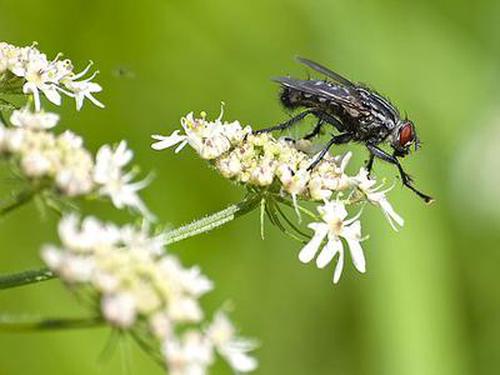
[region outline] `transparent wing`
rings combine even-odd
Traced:
[[[320,73],[325,75],[335,81],[343,85],[348,86],[354,87],[355,86],[352,82],[322,65],[315,62],[311,60],[301,57],[296,57],[297,61],[303,64]]]
[[[358,95],[354,88],[337,85],[320,80],[300,80],[287,77],[273,77],[272,80],[279,83],[284,86],[291,88],[310,95],[322,97],[339,103],[351,106],[356,104],[358,100]]]

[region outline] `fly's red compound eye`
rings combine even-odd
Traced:
[[[401,147],[404,147],[408,145],[412,142],[413,142],[414,138],[413,125],[412,127],[411,123],[405,123],[407,124],[403,125],[400,131],[399,136],[399,143]]]

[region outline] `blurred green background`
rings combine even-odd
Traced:
[[[82,69],[91,58],[101,72],[98,78],[105,90],[99,97],[108,107],[103,111],[87,104],[81,113],[75,113],[72,102],[66,99],[61,125],[85,136],[88,147],[94,150],[102,143],[127,139],[144,171],[155,171],[156,180],[142,195],[163,222],[178,225],[238,201],[244,193],[211,170],[189,150],[180,154],[153,152],[149,147],[151,133],[169,133],[178,126],[178,118],[188,112],[206,110],[215,118],[222,99],[226,104],[226,117],[262,128],[287,118],[277,101],[277,87],[267,78],[281,74],[306,75],[305,70],[292,59],[298,54],[318,60],[355,80],[367,82],[386,94],[416,122],[423,149],[404,162],[422,190],[433,194],[438,202],[429,208],[398,183],[389,198],[406,220],[406,227],[396,234],[376,209],[368,207],[363,217],[363,231],[371,237],[364,244],[369,266],[366,276],[356,273],[349,261],[339,286],[331,285],[332,267],[321,271],[297,261],[299,246],[268,226],[266,241],[260,240],[257,212],[216,231],[171,246],[186,264],[198,263],[215,282],[217,290],[204,299],[209,309],[229,298],[235,305],[233,316],[245,334],[261,340],[259,374],[419,374],[500,374],[500,294],[498,290],[500,255],[500,141],[499,84],[500,48],[500,2],[494,0],[462,1],[440,0],[409,1],[236,1],[124,0],[120,1],[0,0],[0,39],[22,46],[38,40],[40,49],[52,57],[61,50]],[[130,340],[122,339],[110,359],[98,361],[110,333],[105,329],[0,335],[0,374],[159,374],[163,372]],[[39,244],[55,239],[55,217],[38,215],[31,204],[0,221],[0,273],[38,266]],[[0,311],[58,316],[83,315],[84,311],[56,280],[44,284],[0,292]],[[396,181],[396,169],[377,163],[375,173]],[[354,172],[367,156],[361,146],[349,146],[359,157],[350,166]],[[104,218],[114,216],[111,206],[86,207]],[[225,374],[230,370],[220,365],[212,373]],[[4,194],[10,189],[6,181],[1,189]]]

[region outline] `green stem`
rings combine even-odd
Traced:
[[[39,268],[41,269],[29,270],[17,273],[4,275],[0,275],[0,289],[7,289],[40,282],[44,281],[49,280],[56,277],[53,272],[46,268]]]
[[[210,215],[186,225],[172,230],[164,234],[164,240],[166,245],[171,244],[196,235],[210,231],[229,222],[254,210],[259,205],[261,198],[258,194],[250,194],[241,202],[230,206],[225,209],[214,214]]]
[[[171,244],[214,229],[222,225],[250,212],[260,204],[261,197],[255,194],[251,194],[245,198],[242,202],[230,206],[223,210],[186,225],[170,231],[164,234],[164,241],[166,245]],[[0,275],[0,290],[46,281],[56,277],[54,273],[45,267],[39,269],[29,270],[17,273],[4,275]]]
[[[4,216],[17,208],[29,202],[34,197],[38,190],[31,188],[26,188],[18,193],[13,197],[4,201],[0,202],[0,216]]]
[[[299,205],[297,205],[297,209],[301,212],[307,215],[312,218],[312,219],[317,220],[319,219],[318,215],[315,214],[309,210]],[[292,202],[291,202],[286,199],[279,196],[275,196],[275,199],[281,203],[285,204],[287,206],[295,209],[295,207]]]
[[[54,319],[50,318],[27,318],[23,319],[17,318],[10,318],[5,316],[0,318],[0,331],[7,332],[27,332],[48,330],[61,329],[76,329],[96,327],[100,326],[105,323],[102,317],[74,318],[61,319],[57,318]]]

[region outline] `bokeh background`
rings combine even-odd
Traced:
[[[88,104],[80,114],[74,111],[73,102],[65,101],[62,125],[85,136],[88,147],[94,150],[102,143],[127,139],[145,173],[155,171],[156,180],[142,195],[163,222],[176,226],[240,200],[244,191],[226,182],[189,151],[178,154],[153,152],[149,147],[151,133],[168,133],[178,126],[178,119],[187,112],[204,110],[217,117],[221,100],[226,101],[226,117],[262,128],[288,117],[277,102],[277,87],[267,78],[281,74],[306,75],[305,69],[294,62],[294,55],[304,55],[332,67],[355,80],[368,82],[389,97],[416,122],[424,148],[404,162],[421,189],[436,196],[437,202],[429,208],[398,183],[390,195],[394,206],[406,219],[406,227],[396,234],[374,207],[365,209],[363,231],[371,236],[364,244],[368,262],[368,274],[360,276],[349,263],[339,285],[333,287],[331,267],[321,271],[297,261],[299,246],[270,226],[265,241],[260,240],[257,212],[212,233],[181,242],[171,247],[188,264],[199,263],[216,284],[216,290],[205,299],[208,310],[228,299],[236,306],[233,315],[244,334],[260,338],[258,374],[342,374],[425,375],[500,374],[500,241],[500,89],[500,2],[494,0],[352,1],[216,0],[204,1],[142,0],[102,1],[0,0],[0,39],[21,45],[37,40],[41,50],[52,56],[61,50],[82,69],[91,58],[101,72],[98,79],[106,90],[98,97],[108,106],[102,111]],[[159,374],[163,373],[131,340],[121,339],[111,356],[98,360],[110,334],[108,329],[0,335],[0,374]],[[41,265],[38,255],[40,244],[55,239],[55,217],[39,215],[32,204],[0,220],[0,273]],[[34,286],[0,292],[0,312],[66,316],[86,313],[56,280]],[[396,182],[396,169],[377,163],[375,173]],[[116,216],[111,207],[99,205],[84,208],[108,219]],[[362,146],[350,146],[357,156],[350,166],[354,172],[367,156]],[[227,374],[230,370],[220,365],[212,373]],[[10,189],[8,181],[2,183],[3,195]]]

